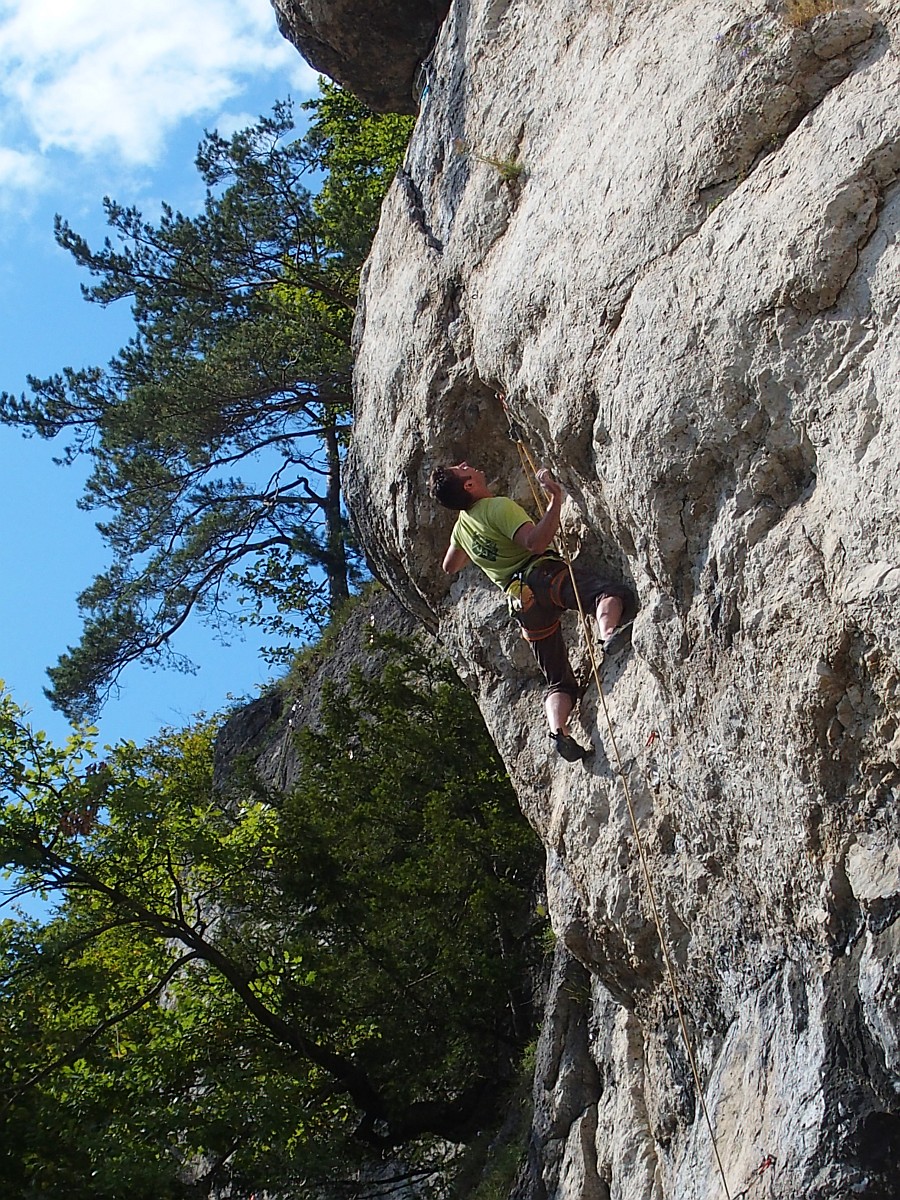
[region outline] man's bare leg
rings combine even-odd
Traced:
[[[554,692],[547,696],[545,703],[545,711],[552,735],[561,730],[565,735],[570,736],[568,720],[574,707],[574,700],[568,693],[560,692]]]
[[[605,642],[612,634],[616,628],[621,618],[623,610],[623,602],[619,597],[609,596],[599,600],[596,609],[596,617],[599,635],[601,642]]]
[[[590,745],[586,749],[572,738],[569,728],[568,721],[575,704],[573,697],[566,693],[552,693],[545,699],[545,710],[552,737],[558,753],[569,762],[576,762],[590,757],[594,751]]]

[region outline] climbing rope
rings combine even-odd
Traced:
[[[701,1079],[686,1021],[684,1009],[664,931],[648,861],[636,817],[635,809],[601,681],[593,641],[565,539],[560,537],[562,558],[566,564],[578,607],[579,619],[591,666],[624,794],[654,921],[677,1013],[681,1033],[698,1097],[711,1140],[713,1151],[726,1200],[732,1200],[725,1172],[719,1152],[714,1129],[705,1098]],[[504,396],[500,395],[499,399],[509,422],[510,436],[517,446],[521,463],[529,483],[537,510],[543,511],[543,499],[536,488],[536,477],[539,469],[518,426],[509,412]]]

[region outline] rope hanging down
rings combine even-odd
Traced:
[[[573,570],[568,548],[563,542],[560,550],[567,567],[578,606],[579,618],[606,724],[624,794],[654,921],[677,1013],[681,1033],[698,1097],[711,1140],[713,1151],[726,1200],[732,1200],[726,1176],[719,1152],[714,1129],[706,1102],[702,1083],[687,1025],[673,964],[665,936],[650,869],[639,828],[622,758],[620,754],[601,681],[592,638]],[[537,465],[518,426],[508,411],[504,396],[497,395],[508,419],[511,440],[516,444],[523,470],[527,478],[538,512],[543,511],[543,500],[536,485]]]

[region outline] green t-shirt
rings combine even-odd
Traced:
[[[469,510],[460,512],[451,535],[451,545],[460,549],[500,587],[505,587],[513,573],[533,556],[528,550],[514,541],[514,534],[522,525],[533,521],[522,507],[506,496],[479,499]]]

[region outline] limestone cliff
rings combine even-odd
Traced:
[[[520,1189],[533,1197],[705,1200],[725,1194],[686,1059],[609,734],[593,685],[580,706],[581,733],[598,747],[587,769],[551,758],[541,715],[541,684],[495,590],[469,570],[451,585],[438,568],[451,520],[425,497],[429,466],[467,455],[519,496],[528,495],[495,393],[504,390],[534,452],[567,486],[567,541],[634,583],[642,601],[630,654],[604,669],[603,687],[652,876],[729,1192],[756,1198],[900,1197],[900,857],[897,804],[900,793],[900,524],[896,489],[900,456],[900,187],[900,2],[884,0],[833,8],[822,0],[779,3],[455,0],[441,31],[408,161],[390,193],[366,274],[357,326],[356,422],[346,481],[349,503],[374,564],[407,606],[442,637],[479,701],[529,817],[546,844],[551,918],[560,939],[586,969],[577,986],[562,978],[546,1024],[530,1172]]]

